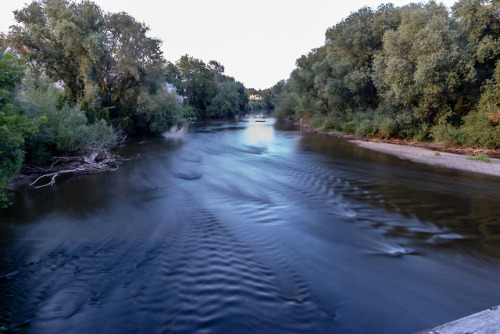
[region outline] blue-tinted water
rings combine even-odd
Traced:
[[[274,120],[249,118],[240,121],[201,123],[179,132],[129,143],[119,151],[123,157],[138,157],[124,163],[117,172],[60,179],[55,188],[20,189],[12,207],[0,214],[0,325],[8,332],[59,333],[413,333],[500,304],[500,179],[425,166],[359,148],[335,137],[298,131],[274,124]]]

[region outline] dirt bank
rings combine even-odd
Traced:
[[[418,163],[426,164],[472,172],[496,176],[500,177],[500,159],[491,158],[489,163],[479,160],[474,160],[465,155],[428,149],[428,148],[377,142],[357,140],[350,140],[354,143],[365,148],[393,155],[403,159],[408,159]]]
[[[403,159],[407,159],[419,163],[461,170],[471,172],[485,174],[500,177],[500,150],[486,149],[477,149],[466,147],[440,145],[435,143],[421,142],[409,140],[397,139],[384,139],[360,138],[352,134],[348,134],[325,130],[313,129],[304,124],[297,122],[295,124],[304,131],[314,132],[338,136],[344,138],[361,147],[393,155]],[[471,159],[471,156],[476,156],[482,154],[490,158],[490,162]]]

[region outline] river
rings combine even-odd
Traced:
[[[115,172],[59,179],[55,188],[21,188],[15,195],[13,206],[0,213],[0,331],[38,333],[413,333],[500,304],[500,179],[416,164],[380,153],[366,150],[338,138],[291,129],[270,119],[246,118],[241,120],[200,123],[158,138],[141,138],[119,149],[122,156],[131,158]]]

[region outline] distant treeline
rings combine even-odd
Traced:
[[[327,30],[325,44],[298,59],[289,79],[278,83],[263,93],[265,103],[275,107],[276,116],[307,121],[314,127],[354,133],[364,136],[399,137],[443,142],[478,147],[499,148],[500,141],[500,2],[495,0],[461,0],[456,3],[449,12],[445,6],[432,1],[425,4],[412,4],[402,7],[396,7],[391,4],[382,5],[375,10],[363,8]]]
[[[145,133],[159,133],[181,124],[187,118],[220,117],[238,113],[247,107],[248,97],[243,84],[224,74],[224,67],[214,60],[207,64],[185,54],[175,65],[166,61],[160,49],[161,41],[148,36],[149,27],[125,13],[107,13],[91,1],[74,2],[67,0],[41,0],[32,2],[14,13],[17,24],[1,36],[0,65],[0,206],[7,204],[6,190],[23,163],[48,164],[55,155],[69,155],[90,150],[108,150],[128,134]]]

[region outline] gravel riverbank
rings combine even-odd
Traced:
[[[403,159],[407,159],[415,162],[471,172],[485,174],[500,177],[500,159],[491,159],[490,163],[479,160],[473,160],[464,155],[452,153],[434,151],[426,148],[386,143],[380,143],[368,141],[356,140],[349,140],[361,147],[393,155]]]

